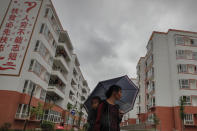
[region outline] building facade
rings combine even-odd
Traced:
[[[141,58],[138,63],[137,68],[138,82],[140,91],[139,95],[138,114],[138,118],[140,123],[145,123],[149,127],[155,124],[154,121],[155,115],[159,120],[157,127],[158,130],[167,131],[181,131],[182,127],[182,122],[180,116],[180,99],[185,100],[184,106],[184,110],[185,116],[183,122],[183,127],[188,131],[193,131],[197,130],[197,70],[196,71],[197,63],[197,32],[192,32],[179,30],[169,29],[167,33],[163,32],[153,32],[147,46],[147,51],[146,56]]]
[[[121,126],[127,126],[131,125],[136,124],[138,123],[137,108],[138,110],[137,104],[138,106],[137,101],[138,103],[138,97],[136,97],[135,103],[133,109],[132,110],[125,114],[124,115],[122,119]],[[137,86],[138,84],[137,83],[137,79],[133,78],[131,78],[132,82]]]
[[[86,121],[87,114],[84,109],[81,109],[81,105],[85,100],[87,98],[90,91],[88,84],[83,75],[80,69],[80,64],[76,54],[75,55],[73,49],[74,49],[68,34],[63,28],[58,17],[51,1],[47,0],[2,0],[0,6],[1,7],[0,12],[1,17],[0,20],[1,25],[0,30],[0,107],[0,126],[7,122],[12,124],[11,129],[23,129],[25,119],[29,118],[28,109],[28,102],[29,104],[31,93],[33,96],[31,102],[31,108],[36,108],[39,104],[43,105],[44,113],[41,117],[36,116],[30,118],[27,129],[39,127],[41,118],[47,121],[55,122],[56,126],[61,124],[68,128],[72,125],[76,125],[79,118],[79,112],[83,112],[83,116],[81,122],[81,127]],[[73,110],[73,114],[69,113]]]

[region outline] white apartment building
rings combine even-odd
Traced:
[[[185,99],[185,113],[184,126],[185,130],[189,131],[193,131],[197,130],[196,126],[197,124],[197,67],[197,32],[192,32],[179,30],[169,29],[167,33],[163,32],[153,32],[147,46],[147,52],[145,57],[141,58],[137,66],[138,82],[140,90],[139,97],[140,97],[139,104],[139,111],[138,116],[140,122],[149,125],[154,124],[153,118],[153,114],[156,115],[160,122],[157,126],[157,130],[168,131],[181,131],[180,107],[180,99]]]
[[[51,1],[52,0],[1,0],[0,5],[0,49],[0,126],[7,122],[12,124],[12,129],[22,129],[24,124],[24,120],[28,118],[27,110],[32,90],[34,89],[33,96],[31,103],[31,107],[36,107],[40,102],[45,108],[44,120],[54,122],[57,126],[61,123],[65,123],[68,125],[75,124],[65,118],[78,119],[76,113],[76,117],[69,114],[67,108],[68,103],[77,108],[74,110],[80,110],[80,106],[88,96],[90,90],[86,81],[80,69],[80,64],[76,54],[74,54],[73,49],[74,49],[68,34],[63,28],[58,17]],[[34,128],[39,126],[39,120],[42,118],[36,118],[31,120],[30,120],[27,128]],[[85,121],[87,114],[83,108],[84,116],[82,121],[82,125]],[[46,107],[52,105],[50,109]]]
[[[141,57],[137,65],[137,83],[139,90],[137,101],[137,114],[138,116],[137,123],[142,123],[140,122],[145,120],[146,109],[145,104],[145,63],[144,65],[145,61],[145,58],[143,57]]]
[[[138,104],[137,104],[139,100],[138,101],[139,97],[137,97],[135,101],[135,102],[134,106],[132,110],[125,114],[124,114],[121,125],[124,126],[132,125],[133,124],[137,124],[138,122],[138,118],[137,114],[138,108]],[[131,81],[137,86],[138,86],[137,81],[137,79],[133,78],[131,78]]]

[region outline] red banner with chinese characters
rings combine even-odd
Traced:
[[[25,56],[28,46],[31,40],[31,38],[39,11],[41,7],[42,1],[43,0],[12,0],[7,11],[0,29],[0,74],[3,75],[14,75],[18,76],[20,73]]]

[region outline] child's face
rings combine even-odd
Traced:
[[[93,99],[92,102],[92,107],[93,109],[97,109],[99,105],[99,101],[97,99]]]

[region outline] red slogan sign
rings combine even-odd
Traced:
[[[12,0],[10,4],[10,6],[3,22],[0,31],[0,74],[15,75],[19,75],[23,60],[24,60],[25,55],[31,36],[33,32],[34,25],[36,21],[41,4],[41,0]]]

